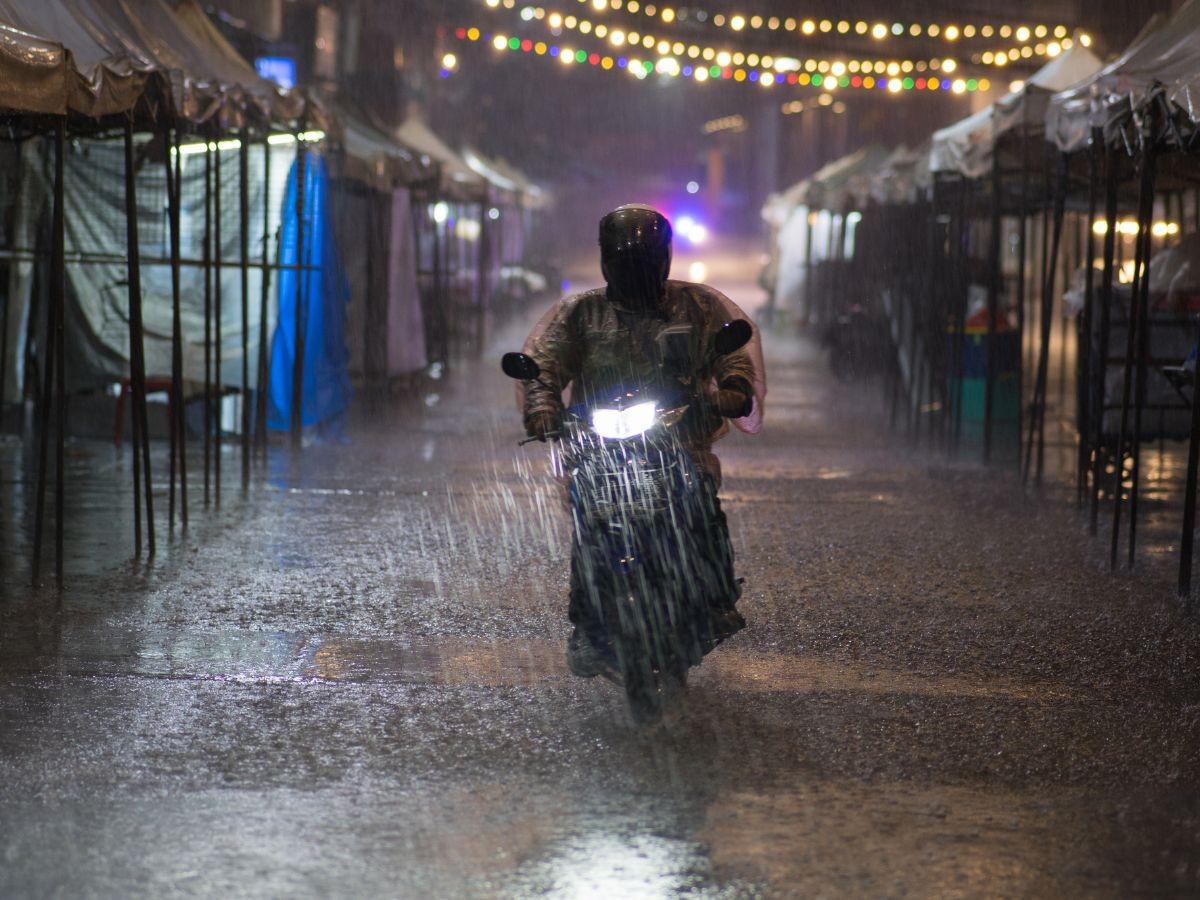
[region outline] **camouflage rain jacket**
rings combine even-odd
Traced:
[[[525,349],[541,367],[544,386],[534,383],[526,386],[524,409],[526,421],[538,413],[561,411],[563,390],[570,388],[570,403],[610,400],[620,389],[634,385],[652,387],[659,384],[677,390],[681,381],[691,396],[692,409],[681,425],[683,441],[699,467],[719,480],[719,465],[710,448],[729,426],[706,399],[719,383],[738,376],[751,391],[757,382],[754,362],[746,349],[712,360],[712,348],[717,331],[732,318],[726,309],[729,304],[718,291],[703,285],[671,280],[667,282],[665,302],[652,311],[634,310],[609,300],[603,287],[564,299],[531,338]]]

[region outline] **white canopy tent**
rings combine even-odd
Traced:
[[[849,214],[869,198],[872,176],[892,155],[878,145],[869,145],[824,166],[812,175],[780,193],[771,195],[764,205],[761,215],[772,231],[771,256],[764,278],[773,295],[774,306],[778,309],[794,308],[804,293],[804,285],[810,260],[833,257],[835,238],[833,220],[834,214]]]
[[[981,178],[992,170],[996,145],[1003,135],[1018,128],[1033,126],[1042,129],[1051,96],[1083,81],[1101,69],[1101,61],[1085,47],[1076,44],[1034,73],[1019,90],[1006,95],[984,109],[933,134],[930,156],[930,171],[935,172],[956,173],[968,178]]]
[[[438,137],[421,117],[414,112],[393,133],[398,142],[420,153],[426,160],[437,165],[441,171],[444,187],[455,189],[461,196],[478,196],[486,184],[485,179],[471,168],[463,158]]]
[[[1116,116],[1129,113],[1143,103],[1156,85],[1161,85],[1168,100],[1187,114],[1193,122],[1200,122],[1200,0],[1191,0],[1170,17],[1153,19],[1124,53],[1083,82],[1053,97],[1045,114],[1047,137],[1063,151],[1072,152],[1087,145],[1093,128],[1106,126]]]
[[[901,145],[889,156],[871,176],[868,190],[871,199],[878,204],[897,204],[914,203],[926,196],[932,183],[930,164],[931,141],[927,139],[918,148],[911,148]]]

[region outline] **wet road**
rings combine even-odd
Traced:
[[[75,560],[65,593],[28,593],[19,572],[6,572],[0,681],[0,896],[176,896],[1064,896],[1195,895],[1200,889],[1200,636],[1167,607],[1170,573],[1152,559],[1138,578],[1110,577],[1069,509],[1018,498],[1004,475],[910,453],[869,422],[861,397],[828,381],[819,355],[806,345],[775,340],[768,348],[771,384],[767,432],[722,443],[726,503],[747,589],[741,605],[751,625],[696,671],[686,703],[659,728],[634,728],[612,686],[570,678],[565,667],[566,526],[546,479],[543,448],[520,450],[510,387],[497,378],[455,379],[414,405],[360,422],[351,446],[313,446],[294,464],[280,453],[267,483],[228,496],[221,514],[197,517],[191,534],[144,567],[110,560]]]

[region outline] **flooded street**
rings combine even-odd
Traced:
[[[887,431],[883,404],[831,379],[823,356],[806,337],[768,340],[767,429],[756,438],[738,434],[718,444],[748,626],[693,671],[687,698],[656,727],[635,727],[616,687],[571,677],[564,662],[569,525],[548,475],[544,446],[515,447],[522,434],[509,383],[493,369],[499,352],[524,333],[521,322],[495,337],[483,373],[464,368],[411,401],[359,418],[347,443],[312,446],[297,458],[273,448],[269,474],[243,497],[231,475],[220,513],[194,517],[191,533],[141,565],[103,544],[72,543],[65,590],[28,590],[28,572],[6,562],[0,611],[0,896],[718,896],[1186,896],[1200,892],[1200,632],[1170,608],[1170,563],[1151,558],[1136,577],[1111,576],[1069,505],[1012,490],[1013,474],[921,454]],[[759,304],[748,263],[709,259],[709,279],[749,307]],[[108,539],[116,546],[129,530],[121,512]]]

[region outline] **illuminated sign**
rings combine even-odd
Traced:
[[[294,60],[288,57],[266,56],[255,59],[255,68],[260,76],[277,84],[281,87],[287,89],[295,87],[296,81],[296,64]]]

